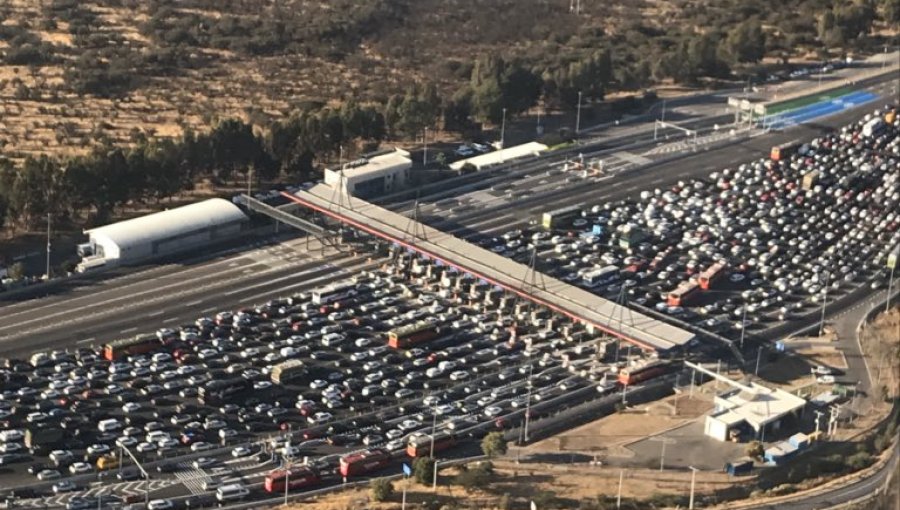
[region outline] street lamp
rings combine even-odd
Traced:
[[[580,90],[578,93],[578,100],[576,118],[575,133],[576,138],[580,130],[580,117],[582,98],[582,93]]]
[[[689,510],[694,510],[694,502],[695,480],[696,473],[698,469],[692,466],[689,466],[692,472],[691,477],[691,485],[689,503]]]
[[[505,107],[502,109],[502,113],[501,136],[501,149],[506,147],[505,146],[505,127],[506,113],[507,109]]]
[[[428,128],[426,127],[425,126],[423,133],[423,143],[424,147],[423,154],[423,168],[427,167],[427,132]]]
[[[138,468],[144,477],[145,483],[145,508],[149,503],[150,477],[149,472],[147,472],[142,465],[133,454],[128,447],[124,445],[120,445],[121,450],[123,451],[128,455]]]
[[[828,287],[830,283],[830,273],[825,271],[825,284],[823,288],[823,299],[819,331],[819,336],[822,336],[824,333],[824,327],[826,307],[827,303],[828,291]]]
[[[434,459],[435,434],[436,430],[436,419],[437,415],[435,407],[432,407],[432,411],[433,419],[431,434],[430,445],[430,458]]]

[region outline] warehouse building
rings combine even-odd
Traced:
[[[388,152],[376,153],[342,165],[341,169],[326,169],[324,173],[324,183],[332,188],[339,187],[346,193],[364,199],[376,198],[405,188],[409,183],[412,164],[409,152],[401,149],[395,149]]]
[[[449,165],[451,169],[459,171],[463,170],[468,164],[476,170],[482,170],[490,167],[528,157],[536,157],[549,148],[547,146],[538,142],[530,142],[523,144],[483,154],[469,158],[456,161]]]
[[[246,228],[248,217],[234,204],[224,199],[217,198],[132,219],[84,231],[89,237],[89,242],[78,246],[78,254],[84,258],[76,270],[82,272],[102,268],[147,262],[162,257],[172,255],[205,245],[237,236]]]

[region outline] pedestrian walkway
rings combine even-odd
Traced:
[[[178,465],[179,469],[174,473],[177,480],[185,486],[192,495],[202,494],[207,492],[203,487],[204,483],[210,481],[211,477],[202,469],[194,468],[187,463],[182,463]]]

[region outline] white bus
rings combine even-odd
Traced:
[[[604,267],[583,273],[582,277],[583,283],[587,286],[593,288],[599,286],[607,285],[615,281],[619,278],[619,268],[613,265],[609,265]]]
[[[321,287],[317,288],[312,291],[312,303],[318,305],[327,304],[347,299],[357,295],[357,284],[350,280],[345,280]]]

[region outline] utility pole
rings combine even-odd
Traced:
[[[129,449],[123,445],[121,447],[124,452],[128,455],[138,468],[144,477],[145,483],[145,509],[149,502],[150,480],[149,474]]]
[[[743,353],[743,349],[746,329],[746,320],[747,306],[745,302],[742,307],[742,318],[741,327],[740,344],[740,348]]]
[[[423,154],[423,168],[427,168],[427,132],[428,128],[426,127],[425,126],[423,133],[423,143],[424,147]]]
[[[662,101],[661,116],[660,121],[664,122],[665,120],[666,106],[666,101],[665,97]]]
[[[894,275],[896,264],[896,260],[894,260],[890,267],[889,282],[886,298],[885,308],[885,312],[889,311],[890,307],[890,302],[891,298]],[[899,252],[896,258],[900,258],[900,254]],[[48,251],[49,249],[49,240],[48,242]]]
[[[505,148],[505,131],[506,113],[507,109],[505,107],[502,109],[502,113],[501,136],[501,149]]]
[[[758,352],[756,363],[756,367],[755,370],[754,375],[758,377],[759,368],[760,364],[762,348],[764,347],[760,346],[759,345]]]
[[[529,365],[529,376],[527,382],[527,388],[528,390],[527,395],[525,416],[524,427],[524,442],[528,443],[527,442],[529,438],[528,434],[530,415],[530,404],[533,386],[532,381],[533,365]]]
[[[822,336],[824,333],[824,327],[826,307],[828,294],[828,288],[830,281],[830,273],[825,271],[825,285],[823,288],[823,299],[819,331],[819,336]]]
[[[623,479],[624,475],[624,471],[620,469],[620,473],[617,494],[617,498],[616,507],[618,510],[621,506],[621,498]]]
[[[249,201],[251,197],[252,187],[252,183],[253,165],[248,166],[247,181],[247,203],[249,207]]]
[[[435,432],[436,430],[436,410],[433,406],[432,408],[433,420],[431,433],[430,450],[430,458],[434,459]]]
[[[436,491],[438,476],[438,471],[439,463],[440,462],[435,459],[433,459],[434,463],[433,470],[433,491],[437,492]]]
[[[578,91],[578,100],[576,118],[575,133],[576,138],[580,130],[580,121],[582,97],[582,91]]]
[[[689,510],[693,510],[694,508],[695,481],[696,472],[699,470],[693,466],[689,466],[692,472],[691,475],[691,483],[689,503]]]
[[[289,429],[288,437],[284,447],[283,453],[285,468],[285,483],[284,504],[287,505],[288,503],[290,483],[289,482],[291,463],[291,458],[290,454],[291,450],[291,444],[292,432],[290,428]]]
[[[46,278],[48,281],[51,277],[50,270],[51,242],[51,214],[48,210],[47,217],[47,229],[46,262]]]

